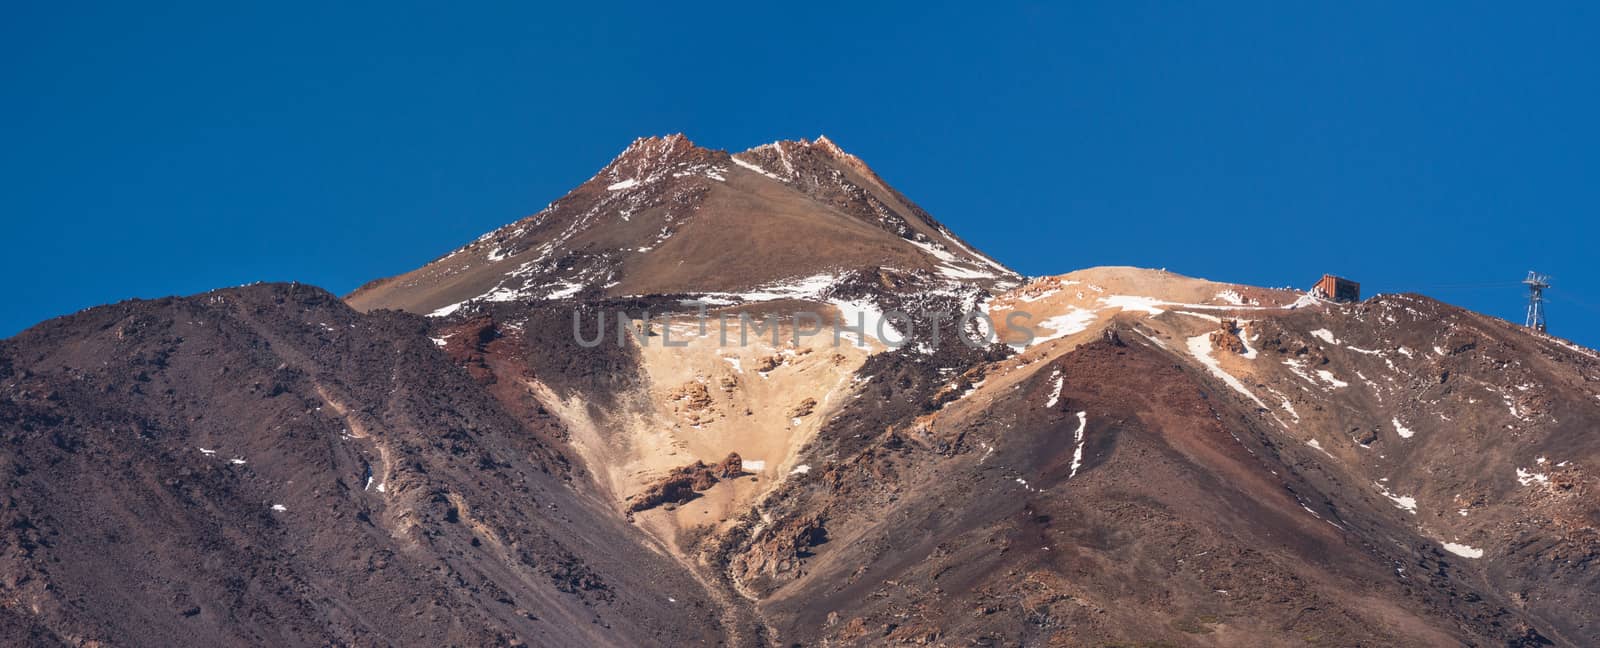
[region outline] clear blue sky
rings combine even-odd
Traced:
[[[1027,274],[1052,274],[1104,263],[1157,267],[1218,280],[1306,287],[1324,270],[1350,276],[1372,291],[1413,290],[1519,322],[1524,302],[1516,282],[1530,267],[1556,275],[1550,305],[1552,332],[1600,346],[1600,272],[1593,263],[1600,199],[1600,12],[1585,3],[1257,3],[1193,7],[1125,2],[877,8],[850,3],[793,6],[591,3],[589,8],[535,8],[533,3],[252,3],[12,3],[0,27],[0,264],[7,282],[0,336],[46,318],[122,298],[184,294],[260,280],[301,280],[344,293],[367,280],[411,269],[499,225],[533,212],[591,174],[636,136],[683,131],[701,145],[737,150],[776,139],[829,135],[983,250]]]

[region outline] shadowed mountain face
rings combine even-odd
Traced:
[[[734,155],[697,148],[678,136],[639,140],[595,177],[549,207],[411,273],[373,283],[343,300],[304,285],[258,285],[178,299],[126,302],[47,322],[0,344],[0,548],[0,643],[27,645],[807,645],[1584,646],[1600,644],[1600,435],[1600,354],[1416,295],[1382,295],[1354,304],[1132,268],[1095,268],[1025,281],[972,250],[828,140],[774,143]],[[999,325],[992,344],[963,344],[979,325],[951,323],[932,336],[940,312],[981,312]],[[781,317],[774,331],[724,342],[717,328],[741,315]],[[863,328],[839,338],[791,316],[798,310]],[[603,321],[600,345],[578,342],[581,334]]]
[[[517,640],[552,645],[631,643],[623,637],[678,644],[723,638],[705,590],[611,511],[564,454],[560,423],[535,415],[514,417],[429,339],[423,319],[397,313],[363,317],[321,289],[270,284],[180,299],[124,303],[41,325],[5,343],[5,396],[0,405],[5,484],[3,573],[7,643],[137,645],[489,645]]]

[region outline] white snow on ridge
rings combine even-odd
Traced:
[[[465,302],[459,302],[438,309],[428,314],[428,317],[446,317],[452,314],[462,307]]]
[[[1323,303],[1319,299],[1310,293],[1302,293],[1295,301],[1285,308],[1292,310],[1317,305]]]
[[[943,262],[948,263],[955,263],[960,261],[960,259],[946,250],[936,243],[907,239],[906,241],[928,253]]]
[[[760,174],[774,180],[782,182],[784,180],[776,175],[767,171],[759,166],[745,161],[737,157],[731,157],[732,161],[737,165]]]
[[[1466,545],[1449,542],[1440,543],[1444,549],[1456,555],[1468,558],[1480,558],[1485,554],[1482,549],[1471,547]]]
[[[1330,344],[1338,344],[1339,340],[1328,329],[1318,329],[1310,331],[1310,334]]]
[[[958,280],[969,279],[984,279],[997,278],[994,274],[986,271],[960,268],[953,265],[943,264],[938,267],[938,272],[945,277]]]
[[[947,229],[941,228],[941,232],[946,238],[951,243],[965,252],[970,256],[991,267],[1001,274],[1011,275],[1013,272],[989,257],[964,244],[954,233]]]
[[[1108,307],[1118,307],[1126,311],[1142,311],[1152,315],[1160,315],[1165,311],[1157,305],[1172,305],[1157,299],[1145,296],[1123,295],[1112,295],[1100,298],[1099,302]]]
[[[988,279],[997,278],[997,274],[979,269],[961,268],[954,264],[962,263],[973,264],[971,260],[963,259],[951,253],[940,244],[935,242],[926,242],[908,239],[907,242],[926,252],[942,262],[938,266],[937,271],[945,277],[958,280],[975,279]],[[988,259],[979,257],[983,261],[998,266]]]
[[[1534,334],[1569,350],[1591,358],[1600,359],[1600,355],[1593,350],[1578,345],[1552,335],[1542,333],[1534,332]]]
[[[1051,330],[1050,334],[1036,335],[1030,344],[1037,344],[1080,332],[1087,329],[1097,318],[1096,314],[1092,311],[1076,308],[1069,312],[1051,317],[1041,321],[1036,325]]]
[[[636,186],[641,183],[635,179],[627,179],[610,185],[606,188],[610,191],[616,191],[628,189]]]

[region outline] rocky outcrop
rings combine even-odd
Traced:
[[[1238,325],[1236,320],[1230,319],[1225,319],[1220,322],[1219,329],[1210,334],[1210,341],[1213,348],[1224,350],[1239,355],[1247,353],[1248,349],[1241,338],[1242,330]]]
[[[825,520],[820,514],[786,519],[774,526],[764,528],[753,537],[749,545],[740,553],[734,556],[729,567],[736,579],[745,583],[789,579],[798,576],[804,559],[811,555],[810,549],[826,543],[829,538]]]
[[[698,497],[698,493],[709,489],[722,480],[733,478],[743,474],[742,459],[737,453],[730,453],[725,459],[711,466],[700,461],[675,469],[640,493],[630,498],[627,509],[630,514],[663,506],[685,503]]]
[[[791,418],[798,418],[808,416],[813,412],[817,404],[817,400],[808,397],[804,399],[789,410],[786,414]]]
[[[744,474],[742,458],[738,453],[730,453],[724,460],[711,467],[711,472],[717,479],[725,479],[735,477]]]
[[[766,373],[772,371],[783,364],[784,358],[779,355],[769,355],[758,359],[755,364],[755,370],[759,373]]]
[[[709,409],[713,403],[708,388],[703,382],[691,381],[674,390],[668,399],[680,404],[684,408],[692,411]]]

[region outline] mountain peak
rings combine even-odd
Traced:
[[[847,152],[825,135],[819,135],[814,141],[802,138],[795,140],[780,140],[754,147],[733,156],[734,160],[742,165],[758,167],[765,173],[787,181],[795,181],[807,176],[832,175],[831,170],[849,170],[883,187],[883,181],[863,160]]]
[[[637,138],[597,174],[537,214],[496,229],[433,263],[398,277],[366,285],[348,298],[359,308],[387,307],[444,315],[469,302],[567,298],[589,290],[615,296],[742,291],[795,278],[887,267],[921,275],[931,282],[982,285],[1012,284],[1021,277],[975,250],[830,139],[778,141],[735,154],[694,145],[683,133]]]
[[[639,180],[675,166],[702,163],[713,163],[725,161],[728,153],[698,146],[681,133],[662,136],[651,136],[637,138],[596,175],[616,181]]]
[[[832,140],[825,135],[819,135],[814,142],[814,146],[838,158],[859,161],[859,159],[845,151]]]
[[[659,154],[664,152],[689,150],[700,148],[682,133],[671,133],[673,134],[646,136],[636,138],[626,147],[621,155],[642,152],[646,154]]]

